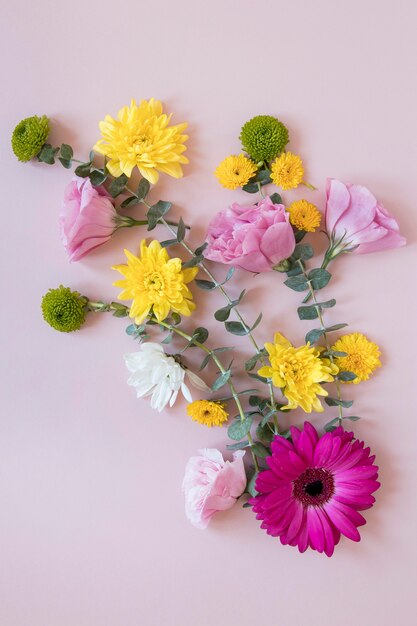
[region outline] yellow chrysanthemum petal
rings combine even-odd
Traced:
[[[238,155],[232,155],[223,160],[215,170],[215,175],[218,179],[221,185],[227,189],[234,190],[247,184],[252,177],[254,176],[258,169],[255,163],[242,154]]]
[[[354,373],[357,377],[352,381],[341,381],[347,384],[357,384],[362,381],[368,380],[375,370],[382,366],[379,358],[381,353],[378,345],[368,340],[366,336],[360,333],[352,333],[341,337],[332,347],[332,350],[339,352],[345,352],[347,356],[335,358],[335,362],[340,371],[349,371]]]
[[[93,150],[108,158],[107,167],[112,175],[118,177],[123,173],[130,178],[134,167],[138,168],[142,176],[152,184],[156,183],[159,177],[158,170],[179,179],[183,174],[181,164],[189,162],[182,154],[187,147],[183,145],[189,136],[181,134],[188,124],[169,125],[171,116],[164,115],[162,104],[152,98],[148,101],[142,100],[138,106],[134,99],[129,106],[125,106],[118,112],[117,119],[113,119],[110,115],[106,115],[105,120],[98,124],[103,137],[96,143]]]
[[[323,408],[317,396],[328,396],[327,392],[320,384],[324,382],[330,382],[334,380],[333,376],[338,372],[338,368],[328,360],[320,357],[320,350],[310,346],[309,344],[296,348],[280,333],[276,333],[274,337],[274,344],[264,344],[269,356],[270,366],[264,366],[257,371],[260,376],[271,379],[274,386],[281,388],[289,403],[281,409],[288,410],[300,407],[306,412],[316,411],[321,412]]]
[[[274,183],[275,184],[285,190],[293,189],[299,186],[303,180],[304,170],[301,158],[297,155],[290,152],[284,152],[274,161],[271,167],[271,178]]]
[[[201,424],[209,427],[216,426],[221,426],[228,419],[229,415],[225,409],[225,406],[221,402],[204,400],[198,400],[188,404],[187,411],[188,415],[195,421]]]
[[[182,315],[189,316],[195,308],[191,293],[187,285],[197,274],[199,268],[190,268],[183,270],[181,260],[177,258],[170,259],[168,253],[156,239],[148,245],[144,239],[140,245],[140,258],[134,255],[126,249],[127,265],[118,265],[111,267],[123,275],[124,279],[116,281],[114,285],[123,289],[119,296],[120,300],[132,300],[129,315],[138,323],[142,323],[151,311],[159,321],[163,321],[169,314],[171,310]]]
[[[319,228],[321,221],[321,214],[315,205],[303,199],[301,200],[295,201],[286,209],[289,213],[290,223],[300,230],[308,232],[314,232]]]

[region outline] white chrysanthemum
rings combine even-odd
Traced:
[[[186,370],[171,356],[166,355],[161,345],[151,342],[141,344],[139,352],[125,354],[125,363],[131,374],[128,380],[128,384],[135,387],[138,398],[145,397],[151,395],[151,407],[161,412],[167,404],[173,406],[180,390],[188,402],[192,402],[192,396],[184,380],[187,374],[192,385],[197,386],[194,378],[198,378],[200,386],[205,384],[200,378]]]

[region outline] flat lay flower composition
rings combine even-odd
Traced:
[[[374,337],[367,337],[356,328],[346,333],[347,322],[327,324],[325,312],[336,307],[336,299],[324,296],[332,277],[328,266],[350,254],[365,254],[406,245],[395,218],[366,187],[329,178],[324,186],[325,206],[317,206],[302,196],[306,189],[320,195],[309,179],[302,157],[287,148],[292,136],[284,122],[271,115],[258,115],[243,124],[232,153],[219,162],[212,180],[230,191],[230,206],[222,207],[207,225],[204,241],[191,243],[192,231],[168,200],[149,201],[161,174],[181,179],[188,164],[186,123],[174,123],[157,99],[125,105],[114,119],[110,114],[98,126],[101,134],[86,160],[76,159],[69,143],[54,146],[48,143],[51,122],[45,115],[28,117],[17,124],[11,142],[14,154],[22,163],[34,159],[46,165],[60,165],[75,172],[69,178],[57,216],[63,245],[71,262],[82,261],[121,228],[140,228],[136,249],[123,251],[127,262],[115,265],[115,300],[110,302],[93,300],[74,286],[57,285],[41,297],[43,319],[55,330],[68,333],[81,329],[89,313],[108,313],[129,323],[125,329],[134,342],[131,353],[124,355],[128,385],[158,413],[170,409],[181,396],[189,403],[183,417],[206,427],[224,429],[230,442],[222,450],[202,448],[186,462],[183,488],[186,516],[196,528],[207,528],[212,517],[240,503],[253,511],[261,526],[270,535],[304,553],[309,548],[331,557],[342,536],[353,541],[360,541],[359,527],[367,522],[360,512],[372,508],[378,488],[378,467],[369,446],[355,437],[353,427],[359,416],[353,412],[348,385],[363,385],[382,368],[384,357]],[[269,341],[262,345],[255,339],[263,318],[257,311],[248,322],[240,312],[247,290],[236,293],[233,282],[235,272],[257,274],[266,272],[273,288],[284,299],[287,288],[301,295],[297,313],[301,324],[308,325],[303,345],[293,345],[280,318],[268,332]],[[225,304],[213,312],[219,332],[210,334],[202,323],[195,297],[197,289],[221,294]],[[326,404],[335,415],[318,429],[302,418],[302,414],[322,413]],[[243,364],[233,357],[236,338],[250,343],[251,355]],[[314,249],[315,236],[327,237],[327,249],[319,261]],[[202,354],[198,372],[190,368],[186,352],[191,349]],[[233,190],[248,192],[248,202],[242,205],[233,199]],[[166,239],[151,238],[157,224],[166,232]],[[288,204],[282,194],[291,189],[299,196]],[[128,215],[136,206],[145,210],[139,220]]]

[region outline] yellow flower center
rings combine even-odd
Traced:
[[[152,272],[144,276],[144,289],[154,292],[159,292],[158,295],[163,296],[163,291],[165,287],[165,282],[161,273],[157,272]]]

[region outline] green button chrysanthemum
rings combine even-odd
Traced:
[[[62,286],[57,289],[51,289],[43,296],[41,306],[44,319],[53,328],[61,332],[72,332],[80,329],[85,320],[86,315],[85,306],[88,300],[76,292]]]
[[[19,161],[26,162],[28,161],[39,153],[49,134],[49,122],[48,117],[44,115],[43,117],[34,116],[24,119],[16,126],[13,133],[11,142],[13,151]]]
[[[262,115],[254,117],[243,125],[241,131],[240,138],[244,150],[257,162],[269,161],[274,158],[282,152],[289,140],[289,135],[287,127],[277,119],[272,116]]]

